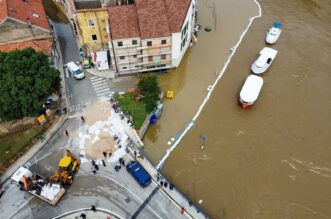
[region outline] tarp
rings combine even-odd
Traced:
[[[107,55],[107,51],[100,51],[92,53],[91,52],[92,59],[94,63],[94,64],[100,72],[101,69],[102,70],[108,70],[109,68]]]

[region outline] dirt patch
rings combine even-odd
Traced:
[[[96,134],[91,132],[91,138],[86,140],[85,145],[86,155],[94,159],[104,158],[103,153],[104,152],[110,153],[109,152],[113,153],[116,149],[115,147],[116,143],[113,138],[107,131],[109,129],[109,125],[105,125],[100,129],[100,133]],[[111,106],[109,102],[99,101],[91,105],[87,106],[85,110],[85,118],[86,124],[90,126],[90,127],[94,125],[98,122],[102,122],[107,121],[111,113]]]
[[[99,101],[95,103],[87,106],[85,109],[85,120],[88,125],[92,125],[98,121],[105,121],[109,118],[111,111],[111,106],[109,102],[101,101]]]
[[[99,158],[104,158],[103,153],[104,152],[110,153],[108,152],[114,153],[115,149],[116,151],[115,145],[116,143],[109,134],[110,133],[105,132],[101,132],[98,136],[98,140],[93,143],[93,139],[94,138],[87,140],[85,146],[87,155],[91,157],[92,158],[98,159]]]
[[[8,122],[4,122],[0,123],[0,136],[5,135],[9,133],[15,132],[17,130],[24,129],[24,127],[30,127],[36,123],[36,118],[32,117],[25,117],[25,118],[17,120],[13,120]]]

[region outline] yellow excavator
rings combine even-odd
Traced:
[[[59,164],[59,170],[55,172],[53,176],[50,177],[50,182],[57,183],[61,183],[63,186],[70,185],[74,182],[73,181],[74,175],[78,172],[80,163],[76,156],[72,154],[69,150],[66,150],[66,154],[60,159]]]

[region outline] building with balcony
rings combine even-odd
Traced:
[[[159,70],[177,67],[180,63],[189,45],[193,31],[195,22],[195,0],[134,0],[133,4],[125,5],[119,5],[102,8],[77,10],[76,16],[76,25],[81,45],[89,53],[108,50],[109,64],[114,71],[119,75]]]

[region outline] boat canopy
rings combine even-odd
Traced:
[[[273,26],[276,28],[281,28],[282,26],[282,24],[280,23],[275,23],[277,22],[273,23]]]
[[[255,75],[252,75],[248,76],[244,84],[240,93],[240,98],[247,103],[251,103],[255,101],[257,99],[261,89],[263,85],[263,79],[260,77]]]

